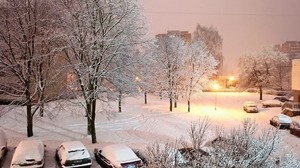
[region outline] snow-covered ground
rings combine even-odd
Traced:
[[[200,94],[197,99],[192,100],[190,113],[187,112],[187,103],[183,100],[179,100],[177,108],[174,108],[173,112],[169,112],[169,101],[165,97],[162,101],[158,96],[152,95],[148,96],[148,105],[144,104],[143,96],[132,98],[127,98],[122,107],[123,112],[119,113],[97,113],[96,125],[98,143],[92,145],[90,137],[86,135],[86,119],[82,108],[72,106],[68,106],[63,109],[60,105],[66,102],[55,103],[53,102],[46,106],[52,113],[47,112],[43,118],[36,118],[34,125],[34,138],[42,140],[46,146],[46,151],[45,168],[53,168],[58,167],[54,159],[55,151],[56,147],[63,141],[80,140],[86,145],[92,156],[94,148],[101,148],[109,144],[118,143],[124,143],[134,148],[142,150],[150,143],[156,141],[174,140],[183,136],[187,138],[187,131],[192,121],[195,121],[206,116],[209,118],[211,124],[209,137],[214,138],[216,126],[221,126],[228,131],[232,128],[241,126],[241,121],[245,118],[251,118],[255,120],[259,127],[259,131],[265,128],[272,128],[269,123],[269,119],[280,112],[281,108],[270,108],[266,109],[261,107],[261,101],[258,100],[259,96],[257,93],[238,93],[224,92],[215,93],[212,92]],[[26,118],[24,109],[16,108],[0,117],[0,128],[7,132],[9,151],[3,166],[5,168],[9,166],[14,150],[14,149],[21,140],[26,139]],[[292,150],[300,156],[300,149],[298,145],[300,143],[300,139],[290,134],[288,130],[280,130],[283,140],[284,150]],[[243,111],[242,106],[245,100],[255,101],[259,106],[259,113],[247,113]],[[273,98],[274,96],[268,95],[264,95],[264,100]],[[100,167],[94,160],[92,167]],[[111,106],[117,112],[117,103]],[[1,105],[0,108],[8,108]]]

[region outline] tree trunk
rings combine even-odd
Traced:
[[[262,86],[259,86],[260,99],[261,101],[262,99]]]
[[[147,104],[147,92],[144,92],[145,104]]]
[[[90,126],[91,124],[90,130],[92,138],[92,143],[97,143],[96,131],[95,127],[95,123],[96,107],[96,99],[93,99],[92,101],[92,105],[91,118],[91,122]]]
[[[160,100],[162,100],[162,91],[160,91],[159,94]]]
[[[174,102],[174,108],[177,108],[177,101],[178,97],[175,93],[174,99],[175,97]]]
[[[119,112],[122,112],[121,104],[122,102],[121,103],[122,95],[121,90],[119,93],[119,103],[118,104],[119,108],[118,106]]]
[[[26,107],[27,113],[27,137],[29,137],[33,136],[33,117],[31,111],[31,106],[32,108],[30,101],[29,103]]]
[[[87,116],[86,114],[87,118],[87,124],[88,122],[87,129],[87,134],[90,135],[91,135],[92,141],[92,143],[96,143],[97,141],[96,134],[95,123],[95,119],[96,103],[96,99],[91,98],[89,102],[85,102],[88,104],[86,104],[87,110],[86,108],[87,112],[86,110]]]
[[[188,112],[190,112],[190,100],[188,100]]]
[[[87,135],[91,135],[91,119],[90,121],[91,115],[91,100],[90,102],[86,102],[86,110],[87,124]]]
[[[170,97],[170,110],[172,113],[172,108],[173,104],[172,97]]]

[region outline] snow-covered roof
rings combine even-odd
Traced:
[[[20,164],[37,162],[38,161],[42,161],[44,158],[44,145],[42,141],[40,140],[24,140],[20,142],[15,151],[11,162],[11,166],[12,168],[16,166],[16,167],[20,167],[18,165]]]
[[[124,144],[112,144],[114,145],[110,145],[103,148],[101,152],[102,155],[111,161],[112,164],[116,166],[120,166],[121,163],[125,163],[137,161],[140,161],[141,159],[137,157],[135,153],[133,152],[131,148],[130,148]]]

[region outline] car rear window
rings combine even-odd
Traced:
[[[122,162],[121,167],[124,168],[137,168],[142,166],[142,162],[140,161],[135,161],[137,162],[123,163]]]
[[[63,165],[68,166],[80,165],[84,164],[91,163],[91,159],[89,158],[85,158],[83,159],[70,160],[66,160],[65,164]]]

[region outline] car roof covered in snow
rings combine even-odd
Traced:
[[[42,141],[40,140],[22,140],[18,145],[14,153],[11,163],[13,165],[15,165],[27,163],[29,162],[30,163],[34,161],[40,161],[44,159],[44,145]]]
[[[288,116],[283,114],[279,114],[274,117],[278,117],[279,122],[282,123],[291,123],[292,121],[292,119]]]
[[[115,165],[116,166],[120,166],[121,163],[125,163],[137,161],[140,161],[141,159],[137,157],[135,153],[133,152],[131,148],[124,144],[114,144],[112,145],[107,146],[103,148],[102,147],[101,153],[102,155],[111,161],[111,163]]]
[[[86,147],[81,143],[83,142],[77,141],[66,141],[68,142],[64,142],[60,145],[64,146],[64,147],[67,151],[71,151],[76,150],[86,149]]]

